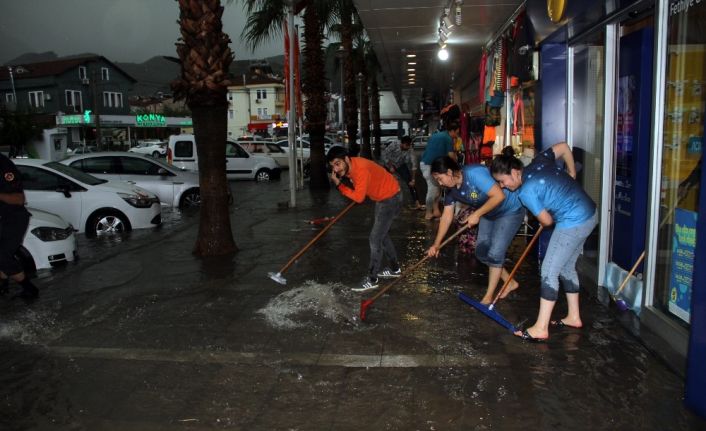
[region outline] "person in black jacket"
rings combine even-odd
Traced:
[[[25,207],[25,197],[18,169],[12,161],[4,155],[0,153],[0,293],[7,293],[10,278],[22,286],[22,291],[18,296],[28,301],[38,298],[38,290],[25,274],[22,267],[15,257],[15,254],[21,245],[28,226],[30,214]]]

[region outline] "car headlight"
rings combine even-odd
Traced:
[[[130,205],[137,208],[149,208],[154,203],[159,201],[155,198],[143,193],[137,192],[133,193],[118,193],[118,195]]]
[[[44,242],[56,241],[63,240],[69,237],[74,232],[74,228],[70,225],[66,229],[51,227],[38,227],[31,230],[31,233]]]

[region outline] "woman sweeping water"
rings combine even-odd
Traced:
[[[476,258],[489,267],[489,274],[487,290],[481,302],[488,305],[494,300],[493,295],[500,279],[506,281],[510,274],[503,268],[506,251],[524,219],[525,213],[516,193],[501,189],[491,176],[487,167],[479,164],[467,165],[462,168],[451,157],[446,156],[435,159],[431,166],[431,174],[435,181],[447,190],[444,202],[444,208],[434,243],[426,252],[431,258],[439,255],[439,246],[446,235],[454,217],[454,203],[460,202],[470,206],[474,210],[463,223],[473,226],[479,225],[475,252]],[[504,293],[503,297],[519,287],[517,281],[513,280]]]
[[[536,322],[530,327],[514,334],[525,340],[537,342],[546,340],[549,335],[549,326],[560,327],[567,326],[577,328],[582,327],[579,306],[579,281],[575,266],[578,257],[582,252],[585,241],[597,224],[596,205],[575,180],[576,174],[573,156],[567,144],[563,142],[555,145],[541,153],[526,167],[514,155],[504,154],[495,158],[491,165],[491,172],[493,176],[503,188],[517,192],[521,202],[538,220],[544,226],[555,226],[542,263],[541,276],[540,306]],[[568,306],[568,313],[562,320],[551,321],[551,314],[557,299],[560,281],[566,294]],[[566,172],[558,167],[555,162],[560,159],[565,162]]]

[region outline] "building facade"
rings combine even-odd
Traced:
[[[264,136],[276,134],[277,128],[284,127],[286,121],[284,85],[282,79],[272,76],[253,74],[245,74],[234,81],[239,82],[228,87],[227,99],[229,103],[228,114],[228,136],[234,138],[241,136],[256,134]]]

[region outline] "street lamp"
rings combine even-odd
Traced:
[[[340,79],[340,83],[338,105],[338,116],[340,124],[341,132],[343,133],[345,132],[344,111],[344,93],[343,89],[344,85],[343,58],[345,54],[345,51],[342,45],[339,46],[335,56],[339,59]]]
[[[14,81],[13,70],[11,66],[8,66],[9,75],[11,83],[12,90],[13,96],[13,102],[16,108],[17,104],[17,100],[15,86]]]
[[[356,78],[358,85],[357,84],[358,89],[357,96],[359,102],[358,117],[358,134],[360,134],[362,139],[362,102],[363,104],[362,97],[362,87],[364,79],[364,75],[359,71]]]

